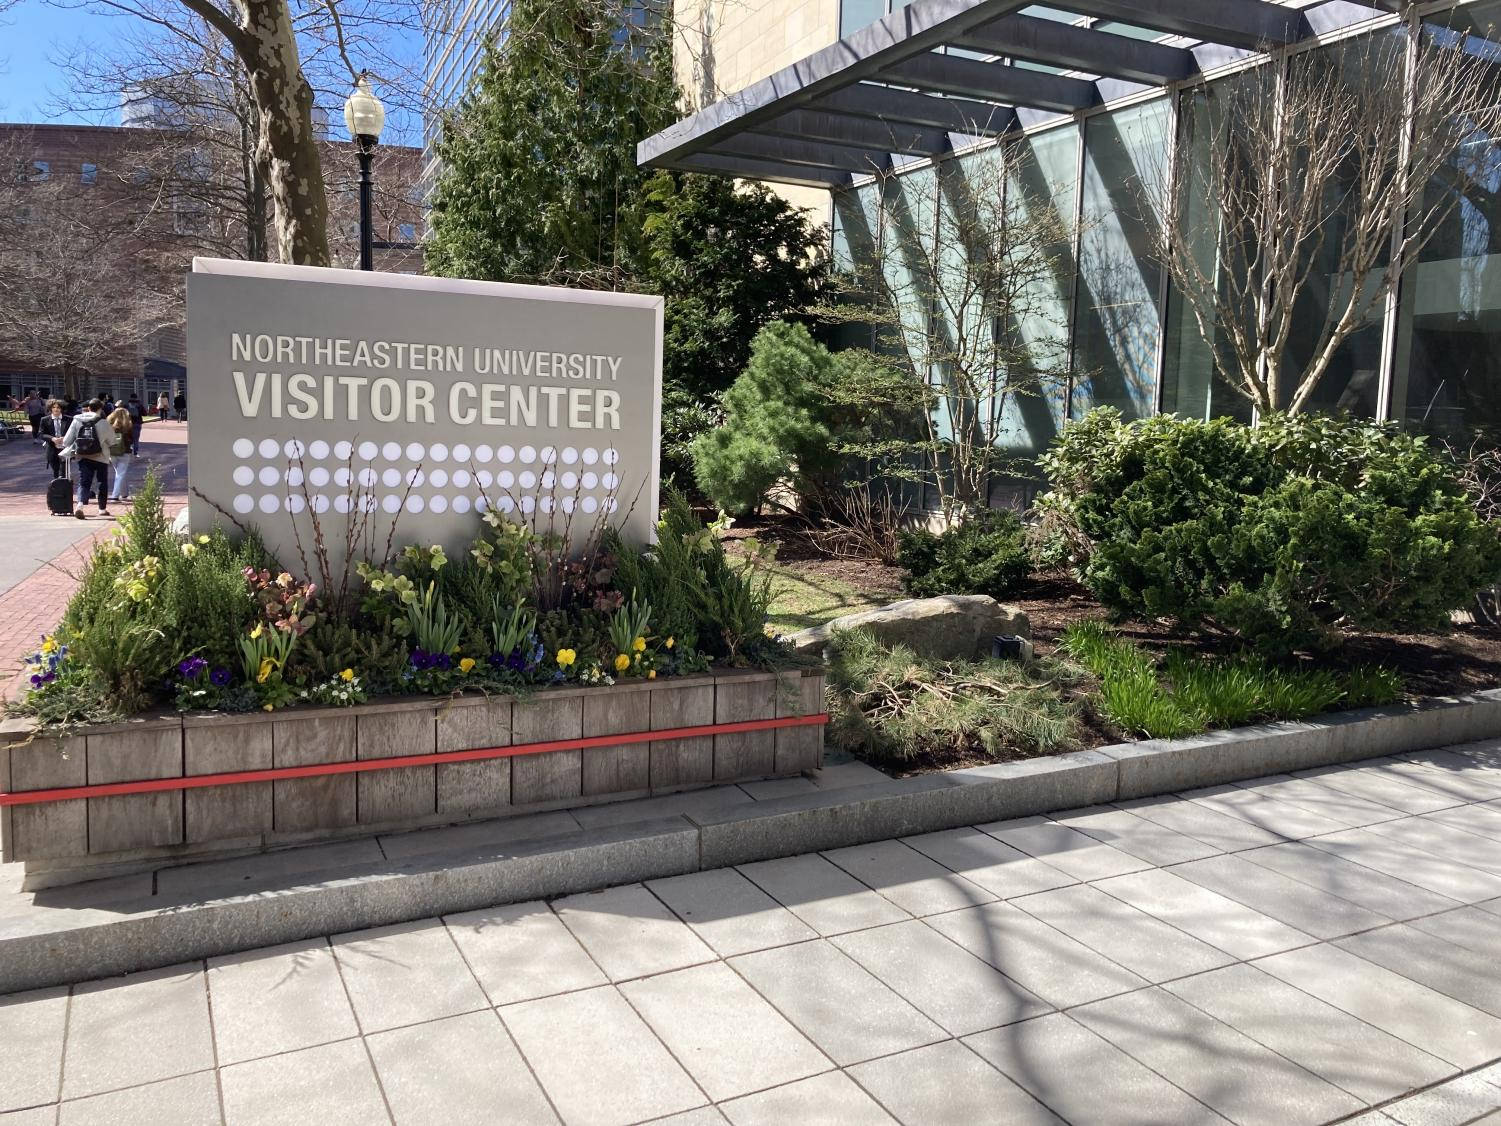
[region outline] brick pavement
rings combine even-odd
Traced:
[[[47,559],[38,559],[29,575],[0,595],[0,699],[9,698],[24,687],[24,679],[18,671],[21,658],[34,650],[40,635],[56,625],[76,584],[76,576],[94,545],[115,523],[91,515],[87,537]],[[45,517],[45,489],[50,477],[42,449],[27,440],[13,440],[0,447],[0,542],[6,552],[27,556],[28,544],[37,538],[38,517]],[[168,514],[175,514],[187,501],[187,454],[188,424],[151,422],[144,428],[141,445],[142,457],[133,464],[129,481],[133,491],[144,478],[148,466],[155,465],[164,478]]]
[[[1501,1090],[1501,743],[1491,742],[829,851],[320,939],[0,999],[0,1111],[7,1126],[173,1124],[565,1123],[569,1126],[819,1124],[1148,1126],[1232,1122],[1250,1126],[1496,1122]]]

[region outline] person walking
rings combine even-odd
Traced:
[[[173,406],[177,421],[183,422],[187,422],[187,402],[184,394],[180,391],[175,397],[173,401]]]
[[[159,421],[163,422],[167,421],[170,409],[170,400],[166,391],[162,391],[157,399],[156,408]]]
[[[62,400],[52,399],[46,405],[48,413],[39,421],[46,455],[46,461],[54,479],[65,477],[66,471],[60,453],[63,441],[69,429],[70,420],[64,417]]]
[[[108,415],[105,420],[115,437],[108,447],[111,466],[111,483],[109,501],[124,501],[129,499],[129,492],[126,484],[131,466],[130,455],[135,423],[126,407],[120,406]]]
[[[130,433],[130,454],[134,457],[140,457],[139,446],[143,420],[143,406],[136,392],[131,392],[127,401],[124,405],[124,409],[128,412],[132,425]]]
[[[42,441],[41,422],[46,413],[46,405],[37,390],[33,387],[22,404],[32,427],[33,440],[38,442]]]
[[[76,476],[75,485],[76,507],[74,515],[79,519],[87,519],[84,504],[97,487],[99,515],[108,517],[107,499],[111,463],[110,448],[116,443],[116,436],[102,413],[102,402],[96,398],[89,401],[84,410],[74,418],[63,440],[61,457],[74,461]]]

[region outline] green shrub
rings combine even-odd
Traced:
[[[910,572],[902,580],[905,591],[918,597],[930,597],[945,594],[981,594],[1000,599],[1014,593],[1028,577],[1030,565],[1026,538],[1019,518],[1010,511],[983,510],[970,513],[962,522],[938,534],[923,530],[903,532],[899,538],[898,563]]]
[[[1053,488],[1039,503],[1044,521],[1094,595],[1113,613],[1241,637],[1269,654],[1331,647],[1344,629],[1397,630],[1443,628],[1450,614],[1501,575],[1501,533],[1475,515],[1448,456],[1386,424],[1315,416],[1273,417],[1254,430],[1224,419],[1206,423],[1163,416],[1127,424],[1114,409],[1102,408],[1069,426],[1042,462]]]

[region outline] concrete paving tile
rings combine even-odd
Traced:
[[[1216,812],[1241,819],[1252,825],[1288,839],[1300,839],[1338,831],[1350,827],[1340,821],[1314,812],[1304,807],[1233,785],[1225,785],[1183,792],[1181,796]]]
[[[1371,766],[1379,766],[1391,775],[1469,802],[1489,801],[1501,797],[1501,782],[1496,779],[1495,772],[1460,756],[1445,759],[1431,755],[1413,755],[1372,760]]]
[[[896,922],[910,917],[905,911],[869,888],[820,855],[808,854],[800,856],[741,865],[739,871],[784,905],[821,935],[827,936]]]
[[[1452,944],[1501,960],[1501,926],[1494,915],[1478,906],[1471,906],[1411,920],[1408,925]]]
[[[1066,1014],[1053,1014],[964,1038],[963,1042],[1069,1123],[1109,1123],[1113,1126],[1223,1126],[1226,1120]]]
[[[993,903],[927,918],[927,924],[1055,1007],[1062,1008],[1145,987],[1149,982],[1011,904]]]
[[[359,1040],[347,1040],[225,1067],[220,1071],[226,1126],[370,1126],[391,1121],[364,1044]]]
[[[1427,813],[1430,820],[1451,826],[1495,840],[1501,840],[1501,805],[1492,802],[1457,805]]]
[[[863,762],[852,760],[841,762],[828,762],[823,768],[811,774],[811,779],[819,789],[824,790],[846,788],[852,786],[888,782],[892,780],[890,776]]]
[[[1460,901],[1419,886],[1397,874],[1389,874],[1355,861],[1359,849],[1348,845],[1331,848],[1316,847],[1311,843],[1292,842],[1244,852],[1244,859],[1393,920],[1399,920],[1451,909],[1461,905]],[[1400,863],[1388,865],[1402,871]]]
[[[355,1036],[360,1032],[331,950],[326,940],[310,940],[212,959],[208,962],[208,982],[219,1064],[224,1065]]]
[[[622,984],[621,992],[711,1099],[717,1102],[830,1070],[832,1061],[727,966],[717,962]]]
[[[945,1032],[877,978],[827,940],[758,952],[731,959],[728,963],[840,1067],[948,1038]]]
[[[1091,880],[1148,868],[1151,864],[1074,829],[1039,817],[978,825],[978,829],[1081,880]]]
[[[819,788],[810,778],[802,776],[787,778],[770,779],[758,782],[741,783],[740,788],[755,800],[761,801],[810,792],[817,792]]]
[[[1094,886],[1142,911],[1240,959],[1247,959],[1315,942],[1314,937],[1168,871],[1155,869],[1096,882]]]
[[[433,829],[386,835],[377,838],[387,859],[396,860],[447,852],[482,852],[493,847],[509,845],[519,841],[540,839],[579,831],[579,824],[569,811],[552,811],[537,814],[495,819]]]
[[[786,1126],[789,1122],[801,1126],[895,1126],[895,1120],[843,1072],[831,1072],[727,1102],[720,1108],[734,1126]]]
[[[911,914],[917,916],[952,910],[994,900],[994,894],[897,840],[887,840],[824,852],[825,857]]]
[[[57,1103],[45,1106],[0,1113],[0,1123],[4,1126],[55,1126],[58,1113]]]
[[[718,869],[649,882],[648,887],[697,933],[721,958],[817,938],[817,933],[734,869]]]
[[[728,1121],[716,1107],[703,1107],[698,1109],[666,1117],[651,1120],[650,1126],[727,1126]]]
[[[958,1041],[949,1041],[861,1064],[848,1070],[853,1079],[907,1126],[973,1126],[980,1123],[1004,1123],[1008,1126],[1062,1126],[1062,1121],[1025,1091]]]
[[[612,981],[621,981],[714,960],[714,952],[645,887],[638,884],[565,897],[552,904],[559,917]]]
[[[74,986],[63,1069],[63,1098],[69,1099],[207,1069],[214,1065],[208,1006],[203,974],[197,962]]]
[[[1366,1103],[1374,1104],[1453,1075],[1455,1067],[1314,997],[1252,966],[1243,963],[1165,985],[1170,992]]]
[[[953,1035],[962,1035],[1038,1015],[1050,1008],[1044,1001],[922,923],[913,921],[834,937],[831,941],[891,988]]]
[[[682,816],[694,813],[721,810],[727,807],[752,804],[754,799],[738,786],[725,785],[649,798],[644,798],[577,808],[570,811],[582,827],[588,829]]]
[[[1275,955],[1257,962],[1259,968],[1344,1011],[1463,1069],[1501,1057],[1501,1020],[1448,997],[1335,946],[1326,944]]]
[[[214,899],[267,889],[316,883],[346,869],[379,866],[386,860],[374,838],[286,848],[228,860],[199,862],[160,869],[156,874],[156,894],[166,898]]]
[[[440,920],[424,920],[418,922],[349,933],[332,937],[334,951],[362,1030],[367,1033],[485,1008],[490,1004]]]
[[[1501,841],[1423,815],[1368,827],[1371,831],[1413,848],[1429,852],[1439,857],[1493,874],[1501,874]]]
[[[1239,818],[1220,813],[1203,805],[1172,797],[1154,797],[1126,800],[1116,803],[1122,809],[1182,834],[1212,845],[1226,853],[1282,842],[1285,837],[1253,825]]]
[[[1175,831],[1123,809],[1107,806],[1095,806],[1068,813],[1054,815],[1054,820],[1131,855],[1155,865],[1169,865],[1215,855],[1221,852],[1220,848]]]
[[[0,1111],[28,1107],[58,1099],[68,998],[67,986],[0,996],[0,1044],[4,1045],[5,1066],[0,1067]]]
[[[444,922],[468,965],[493,1003],[504,1004],[605,984],[608,979],[547,904],[535,901],[483,909],[446,917]]]
[[[1138,975],[1154,983],[1213,968],[1232,961],[1231,956],[1091,886],[1077,886],[1015,899],[1015,905]]]
[[[493,1009],[371,1035],[366,1040],[396,1126],[483,1126],[502,1121],[541,1126],[559,1122],[539,1086]]]
[[[1227,854],[1176,866],[1170,872],[1320,939],[1332,938],[1386,924],[1390,919],[1269,868],[1253,863],[1243,854]]]
[[[1398,924],[1339,940],[1336,945],[1405,977],[1494,1016],[1501,1017],[1501,975],[1497,975],[1495,954],[1475,950],[1448,942],[1418,928]]]
[[[205,1071],[131,1088],[62,1103],[58,1111],[57,1126],[212,1126],[222,1123],[217,1080],[213,1071]]]
[[[1388,821],[1403,815],[1402,811],[1322,784],[1314,780],[1299,778],[1289,775],[1274,775],[1236,784],[1239,788],[1293,805],[1299,806],[1348,828],[1353,828]]]
[[[903,842],[947,868],[1003,899],[1076,883],[1076,878],[976,829],[966,827],[903,838]]]
[[[706,1097],[615,987],[607,986],[506,1006],[498,1011],[567,1126],[620,1126],[689,1110],[707,1103]]]
[[[1501,896],[1501,877],[1409,845],[1368,829],[1358,829],[1316,838],[1307,842],[1314,847],[1462,902],[1475,902]]]
[[[1403,1126],[1459,1126],[1485,1120],[1485,1116],[1501,1108],[1501,1090],[1473,1076],[1462,1076],[1384,1107],[1383,1111],[1391,1119]]]
[[[1305,778],[1331,788],[1411,814],[1420,814],[1464,804],[1463,799],[1428,788],[1417,781],[1404,778],[1382,768],[1357,765],[1322,767],[1310,770],[1294,772],[1294,777]]]
[[[1071,1011],[1076,1020],[1233,1122],[1251,1124],[1324,1122],[1363,1109],[1365,1104],[1162,989],[1152,989],[1101,1001]]]

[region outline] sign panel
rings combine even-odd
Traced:
[[[316,516],[326,551],[341,557],[352,534],[355,552],[382,555],[394,522],[396,543],[442,544],[451,556],[467,548],[478,532],[477,514],[492,506],[512,519],[581,542],[599,521],[608,521],[633,543],[649,541],[657,510],[663,303],[661,297],[196,258],[188,282],[190,524],[195,532],[229,520],[256,527],[285,567],[312,556]]]

